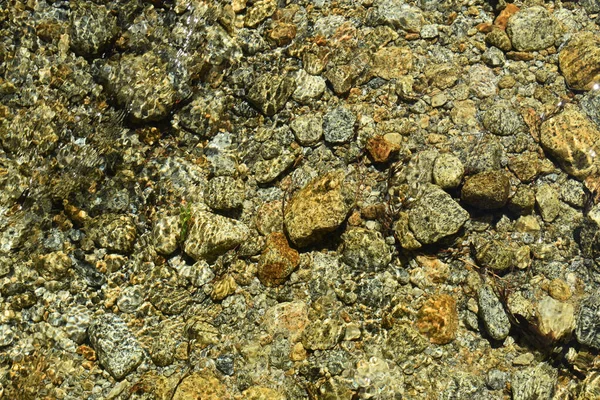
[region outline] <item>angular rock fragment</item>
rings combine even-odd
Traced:
[[[346,181],[345,172],[341,170],[336,170],[316,178],[295,194],[286,206],[284,217],[285,228],[292,242],[298,246],[303,247],[314,243],[339,227],[346,219],[354,203],[355,188]]]
[[[194,211],[191,216],[191,225],[185,241],[184,249],[186,253],[195,259],[205,259],[210,261],[241,244],[249,236],[249,230],[243,223],[220,215],[214,214],[204,211]]]
[[[575,333],[578,342],[596,349],[600,349],[600,320],[598,316],[600,313],[600,299],[597,294],[592,294],[583,301],[580,307],[579,314],[577,318]]]
[[[116,38],[118,34],[117,17],[111,14],[105,6],[99,6],[93,3],[81,3],[71,12],[70,25],[70,41],[71,47],[76,54],[85,57],[95,57],[100,55]]]
[[[119,317],[113,314],[104,314],[93,320],[88,330],[91,343],[97,354],[100,364],[117,380],[121,380],[134,370],[141,362],[143,358],[143,351],[136,339],[130,331],[124,321]]]
[[[365,271],[383,269],[391,262],[392,255],[381,233],[363,228],[357,228],[346,231],[342,237],[344,244],[344,248],[342,254],[342,261],[356,269]]]
[[[491,286],[485,284],[478,292],[478,303],[480,316],[488,333],[493,340],[504,340],[508,335],[510,330],[511,324],[505,311],[502,305]]]
[[[510,187],[510,183],[508,178],[503,171],[487,171],[472,176],[466,179],[461,192],[461,197],[464,202],[470,205],[484,210],[495,209],[503,207],[507,203]]]
[[[259,280],[266,286],[276,286],[282,284],[299,264],[299,255],[297,251],[289,247],[287,239],[283,233],[279,232],[274,232],[269,235],[266,246],[258,262],[257,272]]]
[[[254,83],[248,90],[246,99],[262,113],[268,116],[273,116],[284,107],[287,101],[296,88],[296,83],[294,78],[289,75],[283,76],[272,74],[263,74],[258,77]]]
[[[590,90],[596,84],[600,83],[600,36],[591,32],[581,32],[573,35],[570,41],[561,50],[559,54],[559,65],[562,73],[570,88],[577,90]]]
[[[455,234],[464,224],[469,218],[468,212],[452,199],[452,197],[436,185],[429,184],[425,184],[422,195],[416,200],[414,205],[408,212],[409,226],[415,237],[421,244],[432,244],[447,236]]]
[[[419,311],[416,326],[418,330],[429,338],[431,343],[438,344],[446,344],[455,339],[458,328],[458,314],[456,306],[456,300],[452,297],[448,295],[438,295],[430,298],[426,301]]]

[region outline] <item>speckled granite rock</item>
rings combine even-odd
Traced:
[[[136,228],[134,224],[133,218],[129,215],[105,214],[96,218],[90,222],[90,227],[88,230],[88,235],[99,247],[103,247],[115,252],[127,253],[132,250],[137,234]]]
[[[284,107],[287,101],[296,88],[296,83],[294,78],[290,75],[283,76],[276,74],[265,74],[258,77],[253,84],[248,90],[246,97],[249,102],[265,115],[272,116]]]
[[[598,349],[600,349],[600,324],[596,317],[596,316],[600,309],[600,302],[596,296],[592,294],[585,299],[581,305],[577,319],[575,332],[577,341],[585,345]]]
[[[213,260],[220,255],[234,248],[239,245],[248,237],[249,233],[247,226],[240,222],[220,215],[214,214],[204,211],[193,211],[191,215],[191,225],[186,239],[184,245],[185,252],[196,260],[201,259]]]
[[[522,9],[511,17],[508,21],[507,29],[506,30],[511,40],[513,47],[519,51],[527,51],[542,50],[549,47],[554,44],[555,37],[557,29],[557,23],[544,7],[538,6]]]
[[[157,219],[154,225],[153,233],[154,237],[154,245],[156,249],[160,254],[169,255],[175,251],[178,248],[179,240],[182,228],[181,217],[179,216],[162,216]]]
[[[143,358],[143,351],[136,339],[121,318],[113,314],[104,314],[94,319],[90,325],[89,330],[90,341],[98,356],[101,365],[117,380],[121,380],[134,370],[141,362]]]
[[[444,189],[453,189],[459,186],[462,180],[464,173],[464,166],[458,157],[448,153],[443,153],[436,158],[433,166],[432,175],[434,183]]]
[[[570,87],[576,90],[588,90],[600,80],[600,74],[598,71],[600,67],[600,36],[591,32],[581,32],[574,35],[567,44],[561,50],[559,54],[559,63],[562,73]]]
[[[216,400],[230,400],[233,398],[228,392],[225,386],[214,376],[208,371],[202,372],[195,372],[184,378],[178,386],[173,396],[172,400],[193,400],[197,399]]]
[[[390,263],[392,256],[388,246],[380,233],[360,228],[345,231],[342,237],[344,248],[342,254],[342,261],[358,270],[376,270],[385,268]]]
[[[579,179],[583,179],[595,170],[594,159],[599,150],[598,145],[600,138],[600,130],[575,106],[567,105],[564,111],[544,122],[541,127],[541,144],[546,152],[557,160],[565,171],[571,175]]]
[[[311,244],[321,239],[327,234],[333,231],[344,222],[349,213],[354,202],[354,189],[346,179],[344,172],[339,170],[328,173],[313,180],[293,196],[285,207],[284,221],[286,230],[292,242],[301,247]]]
[[[451,196],[435,185],[426,184],[423,190],[423,193],[408,212],[409,226],[418,241],[423,244],[432,244],[447,236],[457,233],[458,231],[469,218],[468,212],[461,208],[451,197]]]
[[[537,398],[550,398],[554,391],[554,384],[557,374],[555,370],[545,363],[540,363],[534,367],[530,367],[515,373],[511,382],[513,398],[515,400],[523,400]]]
[[[502,306],[498,298],[490,285],[484,285],[478,292],[478,303],[480,316],[489,335],[495,340],[503,340],[508,336],[511,325],[507,315]]]
[[[222,176],[220,177],[215,177],[208,182],[204,197],[206,204],[214,210],[229,210],[236,209],[241,207],[245,198],[245,187],[243,181],[230,177]]]

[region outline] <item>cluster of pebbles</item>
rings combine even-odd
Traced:
[[[600,68],[600,1],[484,0],[0,0],[0,398],[14,400],[371,399],[600,399]]]

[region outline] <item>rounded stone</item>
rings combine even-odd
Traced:
[[[464,166],[459,158],[449,153],[441,153],[436,159],[433,166],[433,179],[434,183],[444,189],[453,189],[459,186],[462,180],[464,173]]]
[[[291,123],[290,126],[299,144],[306,146],[314,145],[320,141],[323,135],[323,122],[321,114],[307,114],[296,117]]]
[[[105,6],[99,6],[91,2],[87,3],[78,3],[78,6],[72,11],[70,21],[70,44],[73,51],[78,55],[86,57],[95,57],[100,55],[116,38],[118,34],[117,17],[111,14]]]
[[[495,340],[503,340],[508,336],[511,325],[507,315],[503,307],[491,286],[486,285],[478,290],[478,303],[480,316],[482,319],[485,327],[491,338]]]
[[[513,47],[518,51],[533,51],[546,49],[554,44],[557,27],[557,23],[543,6],[536,6],[521,10],[508,19],[507,33],[511,40]]]
[[[464,202],[479,209],[487,210],[501,208],[507,203],[510,187],[510,181],[504,172],[500,171],[487,171],[472,176],[468,178],[462,188],[461,197]]]
[[[444,294],[430,297],[423,305],[419,311],[416,324],[417,330],[429,338],[431,343],[438,344],[445,344],[449,343],[456,338],[458,327],[458,314],[456,305],[456,301],[453,297]]]
[[[325,140],[330,143],[340,144],[349,142],[354,136],[354,125],[356,121],[356,115],[348,109],[344,107],[339,107],[325,114],[323,121],[323,128]]]
[[[526,128],[523,120],[519,113],[509,104],[505,102],[500,103],[496,104],[486,111],[482,122],[485,128],[493,134],[501,136],[509,136],[521,132]]]

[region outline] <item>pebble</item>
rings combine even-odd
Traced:
[[[291,122],[290,126],[298,143],[304,146],[311,146],[317,144],[321,139],[323,135],[323,119],[321,114],[316,113],[312,114],[300,115]]]
[[[336,144],[345,143],[351,141],[355,134],[354,125],[356,122],[356,116],[352,111],[345,107],[338,107],[326,113],[323,118],[323,129],[325,141]]]
[[[380,49],[373,55],[370,73],[385,80],[397,79],[406,74],[412,69],[413,61],[413,56],[410,50],[402,47],[385,47]]]
[[[326,90],[326,82],[322,77],[308,74],[305,70],[301,69],[298,72],[295,79],[297,83],[297,86],[295,90],[292,94],[292,98],[296,101],[303,104],[308,104],[320,98]]]
[[[441,153],[435,160],[432,172],[433,178],[433,182],[445,190],[454,189],[460,185],[464,174],[464,167],[460,159],[454,155],[449,153]]]
[[[263,321],[264,326],[270,334],[275,335],[280,334],[294,342],[299,339],[309,322],[308,315],[308,308],[305,302],[301,301],[294,301],[292,302],[285,302],[277,304],[269,308],[265,313]]]
[[[558,27],[556,21],[543,6],[534,6],[528,8],[522,9],[508,19],[508,23],[506,31],[511,40],[513,48],[518,51],[533,51],[546,49],[554,44],[556,34]]]
[[[483,119],[483,125],[487,130],[496,135],[503,136],[513,135],[525,131],[525,125],[521,116],[514,107],[513,107],[508,103],[503,101],[495,104],[488,110],[485,113]]]
[[[514,400],[543,399],[552,397],[557,376],[557,371],[546,363],[541,363],[533,367],[528,367],[515,373],[511,381],[512,397]]]
[[[596,349],[600,349],[600,322],[597,317],[597,316],[600,311],[600,300],[596,294],[591,294],[586,298],[584,299],[580,307],[575,330],[575,334],[578,342],[582,344]]]
[[[257,268],[257,274],[260,281],[266,286],[277,286],[283,284],[285,281],[298,265],[300,260],[298,252],[294,249],[290,248],[286,237],[282,232],[273,232],[268,236],[265,248],[260,257]]]
[[[503,307],[490,285],[483,285],[478,291],[478,298],[479,314],[482,320],[486,330],[492,339],[497,340],[503,340],[508,336],[511,325],[507,315]]]
[[[199,372],[194,372],[183,379],[179,384],[171,400],[195,400],[199,399],[206,400],[232,400],[233,398],[227,390],[224,384],[220,382],[217,378],[208,371],[203,371]]]
[[[305,349],[310,350],[324,350],[333,348],[343,337],[344,327],[342,321],[336,318],[327,318],[323,320],[312,321],[308,324],[302,335],[302,343]]]
[[[143,351],[135,337],[128,328],[125,322],[119,316],[112,314],[104,314],[93,319],[89,327],[89,336],[91,344],[97,354],[101,365],[117,380],[121,380],[137,368],[142,361],[144,355]]]
[[[564,338],[569,338],[575,327],[575,308],[571,303],[559,301],[546,295],[537,305],[537,311],[540,333],[545,336],[550,338],[554,341],[559,341]]]
[[[70,43],[71,47],[76,54],[85,57],[97,57],[101,55],[117,37],[119,30],[117,24],[117,17],[111,13],[105,6],[92,3],[83,3],[74,9],[71,14],[70,23]]]
[[[290,75],[266,74],[262,74],[255,79],[246,96],[246,99],[262,113],[268,116],[273,116],[283,108],[292,94],[293,94],[297,86],[294,77]]]
[[[469,218],[468,212],[461,207],[450,195],[437,186],[430,184],[425,184],[423,190],[423,194],[415,201],[414,205],[408,212],[408,220],[409,226],[415,237],[421,244],[431,244],[436,242],[443,238],[457,233],[459,230]]]
[[[242,180],[226,176],[218,176],[209,180],[207,186],[204,196],[205,203],[214,210],[223,211],[227,211],[241,208],[245,198],[245,186]]]
[[[510,183],[506,174],[502,171],[487,171],[471,176],[466,179],[461,192],[461,199],[466,203],[479,209],[488,210],[500,208],[504,206],[507,202],[510,189]]]
[[[423,305],[418,313],[415,325],[420,332],[429,338],[431,343],[443,345],[449,343],[455,339],[457,334],[459,318],[455,299],[449,295],[442,294],[429,298]]]
[[[366,148],[373,161],[380,163],[387,162],[392,154],[400,149],[400,145],[386,140],[385,136],[376,135],[368,140],[367,143]]]
[[[314,179],[294,195],[285,207],[284,220],[285,227],[291,241],[299,247],[304,247],[324,238],[324,236],[338,228],[346,219],[353,205],[355,192],[353,187],[346,180],[344,171],[336,170],[325,174]]]
[[[182,227],[181,218],[180,216],[162,216],[159,216],[155,222],[153,231],[154,241],[154,247],[159,254],[166,255],[171,255],[178,247]]]
[[[536,195],[536,202],[540,211],[542,218],[546,223],[554,221],[556,219],[560,212],[561,203],[558,197],[558,193],[548,184],[543,184],[537,188]]]
[[[95,242],[100,247],[106,248],[111,251],[122,253],[130,253],[133,249],[134,244],[137,236],[137,231],[132,216],[128,215],[110,214],[104,214],[95,218],[91,221],[87,230],[89,238]]]
[[[212,260],[239,245],[248,238],[249,230],[246,225],[236,220],[219,215],[203,211],[192,210],[191,219],[191,224],[184,245],[184,249],[187,254],[196,260],[203,259]]]
[[[527,186],[519,186],[513,196],[509,200],[507,207],[510,211],[518,215],[527,215],[532,213],[535,205],[535,194],[534,190]]]
[[[247,389],[242,393],[243,399],[248,400],[286,400],[286,397],[282,394],[275,390],[270,388],[259,386],[254,386]]]
[[[391,261],[393,255],[380,232],[362,228],[348,230],[342,235],[343,247],[341,260],[348,265],[357,270],[369,271],[385,269]]]

